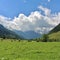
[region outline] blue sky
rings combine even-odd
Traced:
[[[20,15],[18,14],[22,13],[28,16],[31,12],[36,11],[40,10],[38,8],[39,5],[41,5],[50,9],[51,9],[52,13],[56,13],[60,12],[60,0],[51,0],[49,3],[48,0],[0,0],[0,15],[7,16],[5,17],[15,18],[13,17]]]

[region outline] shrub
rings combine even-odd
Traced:
[[[43,37],[43,42],[47,42],[49,39],[49,38],[47,34],[44,34]]]
[[[32,40],[28,40],[28,42],[32,42]]]
[[[19,39],[18,41],[20,42],[22,40]]]

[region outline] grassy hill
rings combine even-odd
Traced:
[[[54,39],[55,41],[55,39],[60,41],[60,24],[58,25],[53,29],[49,32],[49,37],[50,39]]]
[[[11,40],[2,40],[4,41],[0,41],[0,60],[60,60],[60,43],[54,42],[50,43],[52,42],[46,42],[48,43],[44,42],[38,42],[32,41],[34,42],[20,41],[21,42],[17,41],[19,40],[11,42]]]
[[[59,32],[53,33],[49,35],[49,38],[52,39],[60,40],[60,30]]]
[[[60,24],[57,25],[57,26],[52,29],[49,33],[50,34],[60,31]]]

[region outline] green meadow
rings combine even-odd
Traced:
[[[49,38],[52,39],[56,39],[58,41],[59,40],[60,42],[60,31],[53,33],[49,35]]]
[[[1,41],[0,39],[0,60],[60,60],[60,42],[38,42],[34,41],[30,42],[26,41],[20,41],[16,40],[18,41],[7,40],[3,40]]]

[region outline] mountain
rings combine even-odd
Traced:
[[[38,38],[41,36],[39,33],[32,31],[27,31],[23,33],[27,34],[25,36],[27,39],[31,39]],[[26,37],[26,36],[27,36],[28,37]]]
[[[2,25],[0,23],[0,38],[12,38],[17,39],[21,39],[21,37],[20,37],[14,32],[10,30],[9,30]]]
[[[53,29],[49,32],[49,38],[52,39],[60,40],[60,24],[58,25]]]
[[[60,24],[57,25],[57,26],[52,29],[49,33],[49,34],[58,32],[59,30],[60,32]]]
[[[42,35],[33,31],[27,31],[23,32],[21,31],[15,30],[15,33],[24,38],[25,39],[31,39],[38,38]]]

